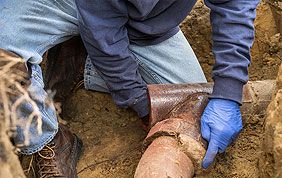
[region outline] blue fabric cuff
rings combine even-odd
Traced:
[[[214,84],[213,91],[210,97],[211,98],[217,98],[226,99],[230,100],[235,101],[241,105],[242,103],[242,97],[243,87],[245,83],[235,79],[226,77],[214,77]]]
[[[148,98],[147,94],[137,99],[135,103],[131,106],[132,109],[137,112],[137,113],[140,118],[144,117],[149,114],[149,109]]]

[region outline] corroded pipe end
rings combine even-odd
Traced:
[[[180,118],[170,118],[165,120],[158,123],[153,127],[152,128],[148,134],[148,135],[144,141],[144,148],[148,148],[150,144],[151,144],[157,139],[160,137],[169,137],[176,140],[178,144],[178,148],[182,150],[192,161],[197,168],[200,168],[201,162],[204,156],[206,149],[207,146],[206,141],[203,140],[200,134],[200,132],[199,123],[189,117],[192,120],[188,121],[188,122]]]
[[[171,111],[182,103],[189,98],[194,97],[194,99],[198,100],[196,97],[203,94],[208,94],[212,92],[212,88],[213,84],[209,83],[205,83],[203,84],[168,84],[152,85],[148,85],[148,89],[150,108],[150,112],[149,125],[150,127],[154,126],[157,122],[164,120],[170,117],[171,115]]]
[[[135,173],[135,178],[159,178],[178,177],[189,178],[193,177],[194,173],[194,167],[192,162],[189,158],[179,147],[178,142],[174,138],[168,137],[163,136],[156,139],[151,144],[143,155],[139,163]]]
[[[180,102],[173,108],[171,108],[170,112],[166,115],[167,119],[159,122],[153,126],[144,141],[144,147],[150,149],[151,145],[159,138],[165,138],[174,139],[175,143],[173,149],[176,150],[181,150],[192,162],[198,173],[199,169],[203,157],[205,153],[206,143],[202,138],[200,134],[200,117],[208,101],[206,93],[196,93],[190,95],[185,98]],[[157,147],[153,149],[157,149]]]

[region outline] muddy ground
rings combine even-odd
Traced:
[[[79,89],[64,103],[62,119],[66,120],[67,124],[84,142],[84,153],[79,162],[78,167],[78,172],[79,178],[129,178],[133,177],[135,169],[141,156],[142,142],[147,133],[142,130],[140,121],[132,111],[117,108],[108,94]],[[231,146],[225,153],[218,156],[213,169],[205,177],[225,177],[232,178],[239,177],[254,178],[259,177],[258,163],[261,152],[262,134],[263,136],[264,115],[252,115],[244,117],[244,129],[240,135],[236,143]],[[281,62],[281,44],[279,44],[280,36],[276,27],[270,8],[266,3],[262,2],[258,9],[258,16],[256,22],[256,41],[252,50],[253,61],[250,70],[250,79],[254,80],[275,79],[277,75],[277,70]],[[211,46],[209,20],[209,11],[200,0],[191,14],[182,25],[182,29],[197,55],[207,77],[211,82],[211,76],[210,74],[213,62],[213,57],[211,51]]]

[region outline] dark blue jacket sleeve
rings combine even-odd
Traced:
[[[220,98],[234,100],[241,104],[242,96],[242,91],[243,85],[248,81],[248,68],[250,61],[250,49],[252,45],[254,37],[254,27],[253,22],[256,14],[255,9],[260,0],[205,0],[206,5],[211,9],[212,38],[213,42],[213,51],[216,61],[214,66],[212,75],[215,84],[211,98]]]
[[[138,72],[138,65],[133,55],[129,49],[129,41],[125,25],[128,19],[127,14],[127,7],[124,1],[119,0],[115,1],[87,0],[80,0],[76,2],[78,10],[79,26],[82,38],[92,62],[105,81],[109,89],[116,104],[121,107],[130,107],[137,111],[138,115],[142,117],[148,114],[147,87],[145,83]]]

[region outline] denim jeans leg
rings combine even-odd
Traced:
[[[55,112],[55,107],[51,104],[46,104],[47,94],[44,89],[42,74],[39,64],[42,60],[42,55],[50,48],[78,34],[78,29],[77,12],[74,0],[64,0],[62,1],[54,0],[0,0],[0,48],[13,52],[22,57],[31,67],[31,84],[28,89],[28,91],[37,104],[42,114],[42,135],[38,135],[36,128],[36,122],[32,123],[30,129],[29,145],[21,147],[21,152],[25,154],[31,154],[40,150],[54,137],[58,129],[58,124]],[[15,138],[15,144],[21,144],[25,138],[23,134],[23,128],[18,127],[17,134]],[[21,113],[18,115],[24,115],[30,113],[31,107],[29,103],[24,103],[21,107]]]
[[[139,66],[138,69],[142,77],[147,84],[174,83],[206,83],[207,81],[200,65],[191,47],[181,31],[180,30],[177,34],[159,44],[148,46],[142,46],[130,45],[130,49],[135,56]],[[85,85],[86,89],[91,90],[106,92],[108,92],[108,90],[104,80],[100,76],[91,62],[89,58],[86,60],[85,75]]]
[[[151,84],[150,78],[154,80],[152,83],[175,83],[173,84],[182,83],[206,83],[207,81],[205,77],[201,67],[192,49],[185,37],[180,30],[176,35],[158,44],[149,46],[142,46],[130,45],[130,49],[134,55],[135,55],[141,69],[140,72],[144,79],[147,79]]]
[[[90,58],[91,57],[87,56],[86,63],[85,62],[84,77],[84,83],[85,89],[89,90],[93,90],[96,91],[109,93],[108,87],[106,85],[105,81],[102,79],[97,70],[92,63]]]
[[[31,98],[35,102],[38,107],[42,117],[42,130],[43,134],[39,135],[37,128],[37,117],[33,120],[29,129],[29,133],[28,137],[29,141],[29,145],[23,145],[26,138],[24,136],[24,128],[17,126],[17,133],[14,138],[15,143],[20,146],[21,153],[26,154],[31,154],[40,150],[49,142],[52,140],[57,131],[58,125],[55,108],[49,97],[47,93],[44,89],[43,90],[44,86],[41,68],[38,64],[31,64],[30,66],[32,73],[31,72],[30,84],[27,90]],[[32,105],[26,102],[19,106],[18,113],[19,119],[27,119],[30,114],[32,113],[33,109]]]

